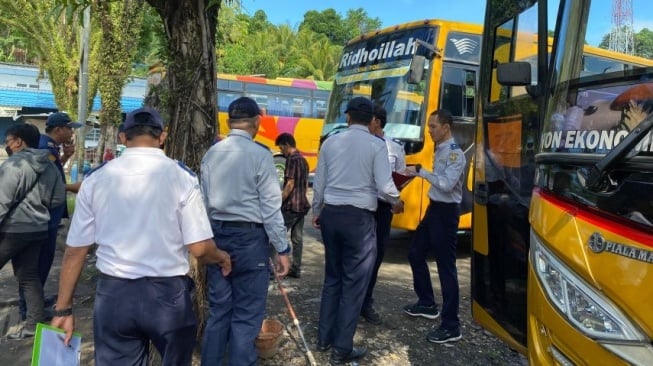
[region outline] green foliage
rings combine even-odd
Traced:
[[[349,39],[350,34],[346,28],[342,18],[333,8],[328,8],[320,12],[315,10],[312,10],[305,13],[303,22],[299,25],[299,30],[310,30],[316,33],[323,34],[334,44],[344,45]]]
[[[634,34],[634,38],[635,50],[634,54],[637,56],[646,58],[653,59],[653,32],[647,28],[644,28],[638,32]],[[609,49],[610,33],[606,33],[603,37],[601,41],[598,46],[599,48]]]
[[[167,54],[167,50],[163,25],[159,16],[150,6],[144,6],[142,13],[142,24],[139,32],[138,43],[135,50],[136,52],[133,58],[133,66],[132,75],[142,77],[147,76],[149,66],[153,65],[159,62],[166,63],[169,58]]]
[[[635,54],[638,56],[650,59],[653,59],[653,32],[647,28],[643,28],[642,30],[635,34]]]
[[[265,32],[275,27],[268,20],[266,13],[262,10],[257,10],[250,20],[249,19],[248,33],[252,34],[255,33]]]
[[[347,15],[343,22],[345,27],[349,32],[347,41],[361,34],[364,34],[381,28],[382,22],[378,17],[374,18],[370,18],[362,7],[357,9],[351,9],[347,11]]]
[[[79,33],[78,28],[70,24],[78,24],[79,13],[54,14],[52,10],[60,4],[54,0],[0,0],[0,23],[25,40],[26,51],[28,55],[35,55],[42,70],[46,72],[52,85],[55,102],[59,109],[68,111],[74,118],[77,112],[78,95],[79,54]]]
[[[363,8],[348,10],[346,18],[342,17],[332,9],[307,12],[297,31],[287,24],[271,25],[264,11],[259,10],[251,17],[241,13],[237,5],[223,7],[219,15],[217,43],[217,63],[219,72],[250,75],[254,74],[272,78],[279,76],[320,80],[330,80],[334,77],[342,47],[348,40],[360,34],[375,30],[381,27],[381,21],[377,18],[370,18]]]

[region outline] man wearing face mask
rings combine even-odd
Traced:
[[[7,336],[13,339],[21,339],[34,335],[36,323],[44,321],[43,296],[43,289],[39,279],[38,270],[39,251],[47,242],[49,214],[48,210],[65,202],[64,187],[56,168],[48,158],[47,153],[37,149],[39,137],[39,131],[34,125],[20,124],[11,127],[7,130],[4,143],[9,157],[0,167],[0,241],[0,269],[10,260],[26,301],[26,319],[20,332]]]
[[[73,144],[69,144],[72,139],[75,129],[82,127],[81,123],[73,122],[67,113],[60,112],[49,114],[46,123],[45,134],[41,134],[38,143],[38,148],[48,150],[49,154],[48,157],[54,164],[59,172],[60,178],[67,191],[76,193],[79,189],[80,183],[66,184],[66,180],[63,166],[67,162],[74,152],[75,147]],[[58,206],[50,209],[50,220],[48,224],[48,235],[47,242],[41,248],[38,263],[39,278],[42,286],[45,286],[53,261],[56,248],[56,243],[58,231],[62,218],[68,218],[67,205],[65,201]],[[25,313],[24,297],[22,291],[19,291],[20,302],[19,307],[21,315],[24,319]],[[44,305],[49,308],[55,303],[56,297],[53,296],[49,297],[45,297]]]

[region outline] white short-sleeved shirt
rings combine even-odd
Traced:
[[[212,238],[212,232],[196,176],[181,164],[167,157],[159,148],[128,148],[119,158],[112,160],[91,173],[84,181],[77,196],[75,209],[66,243],[73,247],[86,246],[94,243],[98,244],[96,267],[103,273],[121,278],[158,277],[184,275],[189,271],[188,252],[186,245]]]

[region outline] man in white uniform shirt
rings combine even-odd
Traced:
[[[148,361],[148,348],[151,341],[161,354],[163,365],[190,365],[198,326],[191,300],[192,281],[187,275],[189,269],[188,252],[203,262],[219,264],[225,276],[232,269],[229,255],[216,247],[196,176],[182,164],[166,157],[160,147],[166,138],[161,117],[154,109],[140,108],[128,114],[119,138],[127,148],[121,156],[108,162],[87,175],[77,197],[75,209],[67,239],[67,245],[62,266],[58,297],[52,325],[66,330],[66,344],[70,340],[74,327],[72,312],[73,293],[90,246],[94,243],[98,244],[96,266],[100,272],[94,306],[95,366],[134,365],[146,365]]]
[[[361,316],[369,323],[377,325],[382,323],[381,315],[374,308],[373,292],[377,279],[379,270],[384,257],[386,240],[388,240],[391,228],[391,224],[393,216],[391,204],[382,197],[378,197],[377,208],[375,215],[376,227],[376,244],[377,254],[369,284],[366,293],[361,312]],[[387,121],[387,113],[384,107],[380,105],[375,105],[373,117],[368,127],[370,132],[374,135],[384,140],[388,151],[388,159],[393,172],[403,173],[406,168],[405,157],[405,153],[403,145],[389,137],[385,136],[384,131]]]

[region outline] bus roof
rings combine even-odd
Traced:
[[[425,19],[425,20],[403,23],[381,29],[381,30],[374,31],[363,34],[356,37],[347,42],[346,46],[371,38],[381,35],[395,32],[399,30],[411,29],[412,28],[417,28],[428,25],[433,26],[447,27],[454,28],[459,31],[481,34],[482,32],[482,24],[477,24],[437,19]]]
[[[307,79],[285,78],[268,79],[257,76],[252,76],[228,74],[218,73],[217,77],[221,80],[230,80],[251,83],[272,85],[293,87],[305,89],[322,90],[331,90],[332,86],[332,81],[320,81]]]

